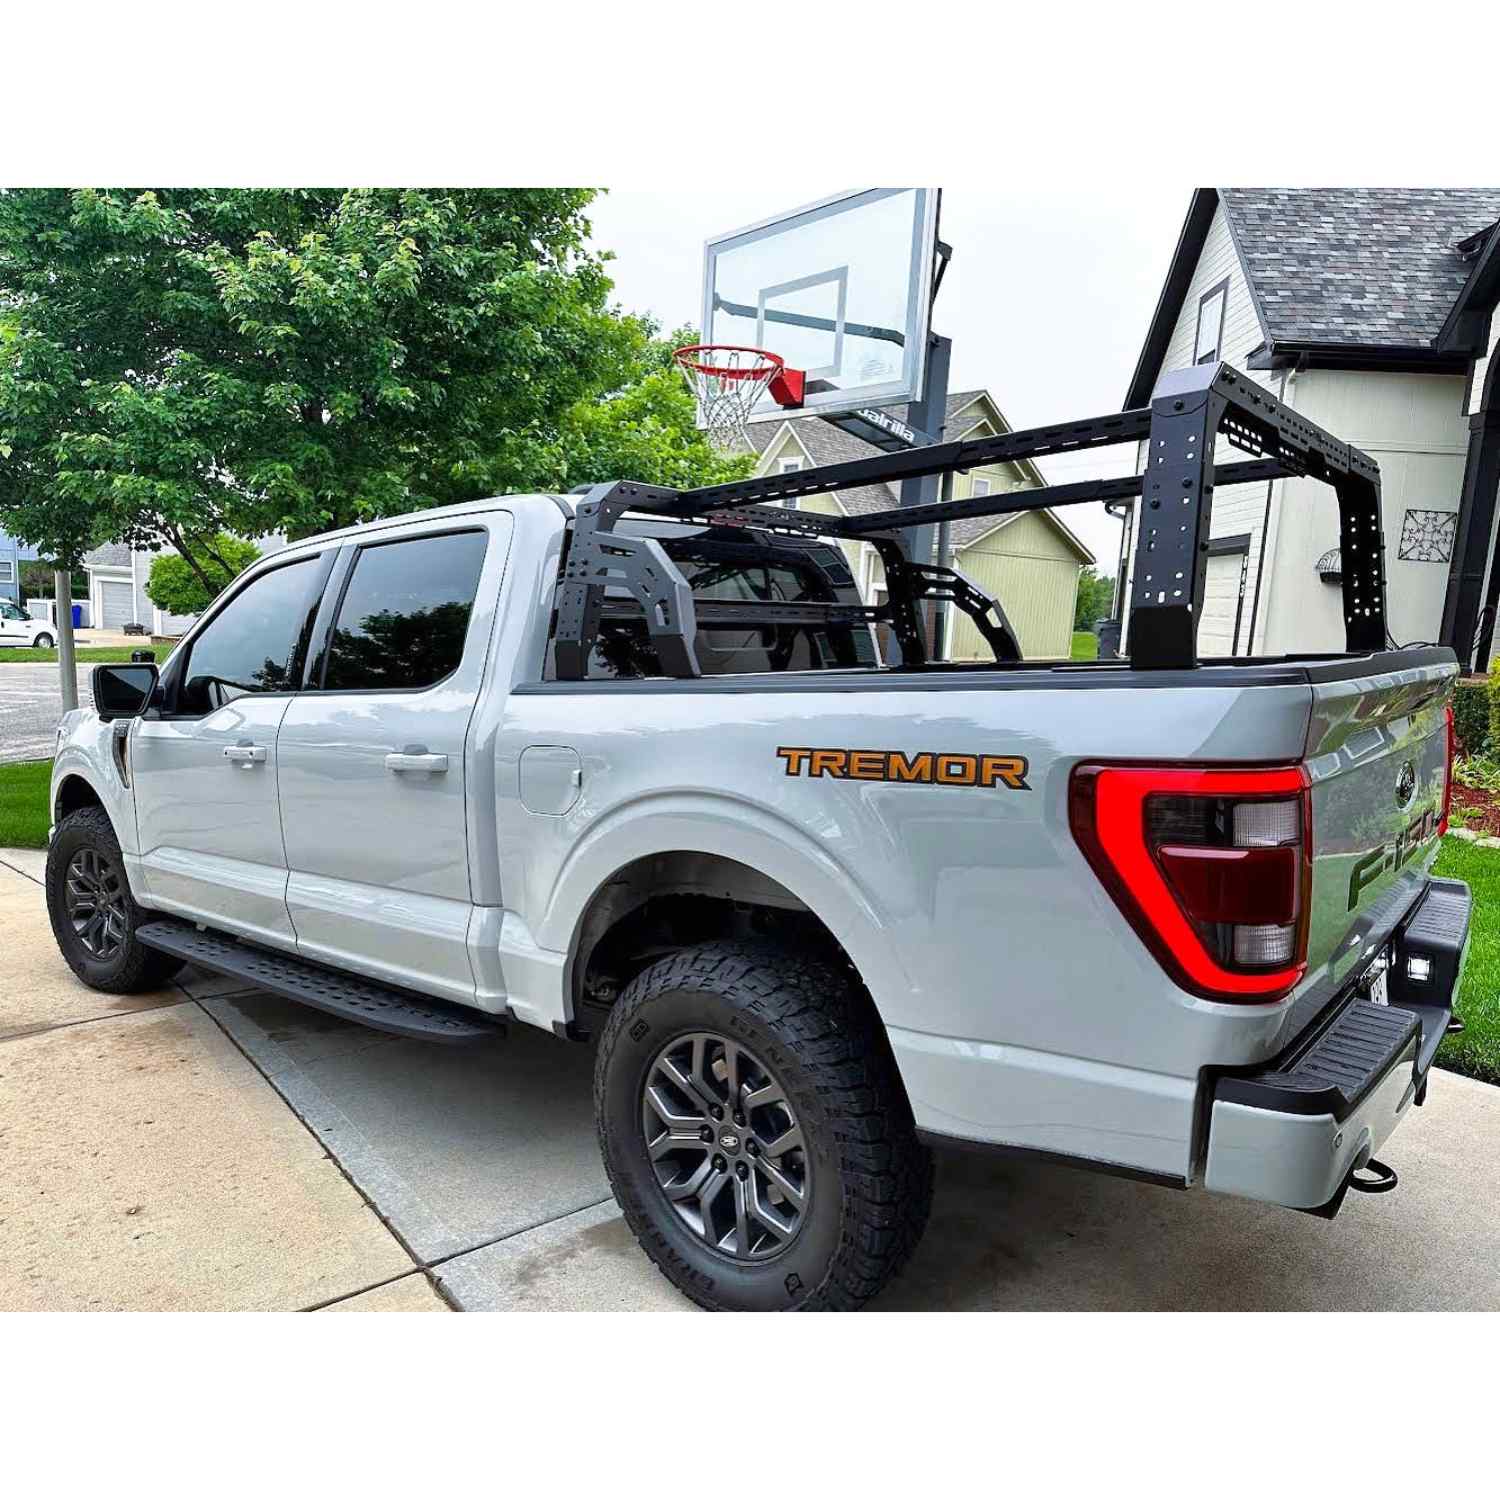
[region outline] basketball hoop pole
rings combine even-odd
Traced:
[[[932,333],[929,340],[925,387],[921,400],[908,406],[908,424],[936,435],[939,441],[943,440],[948,392],[951,339]],[[931,504],[938,499],[940,476],[930,475],[901,480],[897,504],[902,508]],[[934,554],[935,527],[927,524],[902,535],[910,560],[921,563],[942,562]],[[933,605],[931,652],[934,657],[940,656],[944,639],[946,605],[940,602]]]

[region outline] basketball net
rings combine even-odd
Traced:
[[[748,445],[747,429],[750,414],[769,385],[783,372],[784,360],[769,351],[747,347],[720,345],[695,345],[675,350],[674,357],[697,401],[701,423],[715,446],[725,450]]]

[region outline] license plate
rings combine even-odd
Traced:
[[[1371,1003],[1382,1006],[1388,1006],[1388,967],[1386,959],[1382,957],[1371,970],[1366,979],[1366,989],[1367,997]]]

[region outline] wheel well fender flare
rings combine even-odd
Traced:
[[[801,828],[761,808],[702,795],[664,794],[604,818],[573,847],[555,879],[536,933],[542,947],[569,954],[566,982],[570,987],[585,922],[597,899],[621,871],[643,859],[684,854],[716,856],[734,862],[782,887],[825,927],[848,956],[882,1015],[892,1013],[887,1003],[912,993],[913,981],[888,920],[856,871],[846,868]]]

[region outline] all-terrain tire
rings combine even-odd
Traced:
[[[613,1007],[601,1036],[595,1071],[595,1108],[603,1159],[615,1195],[641,1246],[672,1283],[702,1307],[719,1310],[845,1310],[857,1308],[875,1295],[907,1262],[926,1225],[932,1197],[932,1157],[916,1136],[910,1107],[878,1015],[850,977],[821,962],[807,962],[769,944],[718,941],[684,951],[653,964],[633,980]],[[652,1063],[675,1038],[706,1030],[734,1038],[775,1074],[806,1138],[810,1188],[805,1218],[791,1243],[768,1258],[750,1262],[721,1252],[689,1227],[669,1202],[650,1159],[642,1098]]]
[[[47,854],[46,891],[50,922],[61,953],[75,974],[91,988],[108,993],[135,994],[159,988],[181,969],[184,961],[146,947],[136,938],[136,930],[153,916],[137,904],[130,893],[119,843],[107,814],[97,806],[71,812],[57,828]],[[91,953],[75,928],[67,910],[66,887],[70,863],[80,851],[92,851],[98,858],[98,868],[117,887],[119,919],[123,934],[117,951],[105,960]]]

